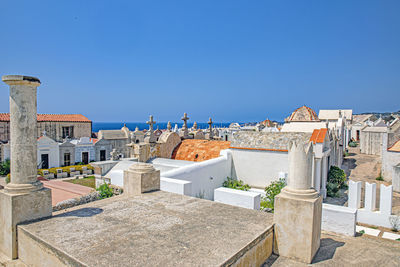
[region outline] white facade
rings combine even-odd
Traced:
[[[39,166],[39,168],[49,168],[58,167],[60,166],[59,157],[59,144],[50,138],[46,136],[42,136],[38,139],[37,144],[37,166]]]

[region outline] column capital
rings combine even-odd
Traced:
[[[9,85],[23,85],[39,86],[41,83],[39,79],[35,77],[20,75],[6,75],[2,76],[2,81]]]

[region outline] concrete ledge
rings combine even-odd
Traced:
[[[190,196],[192,193],[192,182],[183,180],[161,177],[160,180],[160,190],[173,193]]]
[[[355,236],[356,232],[357,210],[352,208],[334,205],[328,204],[323,204],[322,207],[322,225],[321,223],[322,230],[344,235],[351,236]]]
[[[260,202],[261,198],[259,193],[252,192],[233,189],[229,188],[221,187],[214,190],[214,201],[235,206],[256,210],[260,210]]]

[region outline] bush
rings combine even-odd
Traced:
[[[336,166],[331,166],[331,167],[328,173],[328,183],[333,183],[338,184],[339,188],[343,188],[341,187],[346,183],[347,179],[345,172],[343,170]]]
[[[94,170],[93,165],[92,167],[89,163],[88,165],[74,165],[62,167],[58,167],[47,169],[38,169],[38,175],[44,176],[43,175],[43,170],[47,170],[55,175],[57,174],[57,169],[62,169],[63,172],[67,172],[69,176],[70,172],[70,168],[75,168],[76,171],[78,171],[82,172],[82,167],[87,167],[87,169],[92,170]]]
[[[350,146],[348,147],[357,147],[358,145],[356,142],[352,141],[351,142],[350,141],[348,145]]]
[[[343,170],[336,166],[331,166],[331,167],[328,173],[327,194],[330,197],[338,197],[339,195],[339,189],[343,188],[346,189],[347,187],[347,183],[346,185],[347,178],[345,173]]]
[[[103,199],[108,198],[113,196],[113,191],[111,187],[106,183],[105,183],[101,185],[96,189],[98,191],[100,195],[100,199]]]
[[[7,158],[4,162],[0,163],[0,175],[8,175],[10,172],[10,160],[8,159]]]
[[[244,191],[248,191],[250,188],[251,187],[247,184],[243,184],[245,183],[241,180],[236,180],[229,177],[228,176],[226,181],[224,181],[223,186],[224,187],[240,190]]]
[[[266,197],[263,197],[263,198],[260,204],[262,210],[267,209],[267,208],[272,210],[273,211],[274,210],[274,206],[275,196],[278,195],[285,186],[285,180],[282,178],[281,178],[277,181],[275,181],[265,188]]]

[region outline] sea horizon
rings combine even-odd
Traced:
[[[125,125],[130,129],[128,130],[134,131],[137,127],[141,130],[148,129],[149,125],[144,122],[92,122],[92,131],[97,132],[100,130],[116,130],[120,129]],[[160,130],[167,129],[168,122],[158,122],[154,125],[154,129],[160,128]],[[228,128],[231,122],[226,123],[217,122],[213,122],[213,127],[224,128]],[[199,129],[206,129],[210,126],[205,122],[198,122],[197,125]],[[177,124],[180,129],[183,125],[183,122],[171,122],[172,127],[173,129]],[[190,129],[193,125],[193,122],[188,122],[187,124]]]

